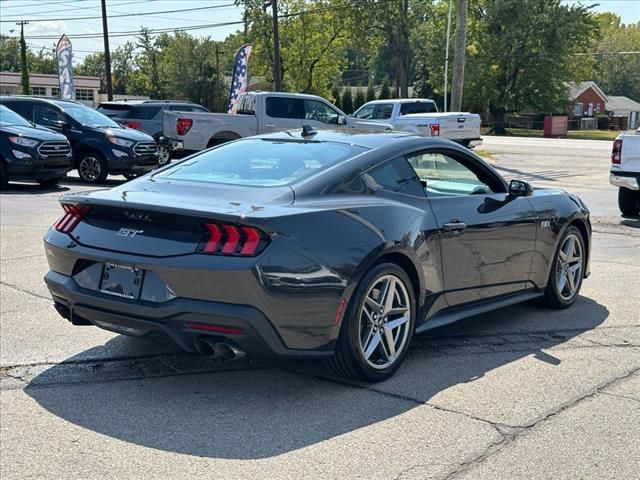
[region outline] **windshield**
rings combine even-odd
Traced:
[[[28,121],[4,105],[0,105],[0,125],[5,126],[13,125],[14,126],[32,126]]]
[[[250,139],[230,143],[202,153],[159,174],[172,179],[251,186],[281,186],[290,184],[334,164],[353,157],[365,151],[365,148],[341,143],[322,142],[289,141],[278,139]]]
[[[120,128],[120,125],[101,113],[88,107],[81,105],[70,104],[68,105],[64,105],[64,112],[83,125],[93,127],[99,127]]]

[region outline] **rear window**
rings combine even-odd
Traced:
[[[427,113],[431,113],[438,112],[435,103],[431,102],[415,102],[413,103],[401,103],[400,115],[414,114]]]
[[[202,153],[159,174],[170,179],[262,187],[289,185],[323,169],[364,152],[365,148],[341,143],[323,142],[288,141],[277,139],[249,139],[230,143]]]

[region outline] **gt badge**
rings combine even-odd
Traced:
[[[117,231],[117,235],[119,236],[132,238],[136,236],[137,234],[141,234],[145,231],[143,230],[139,230],[127,228],[121,228]]]

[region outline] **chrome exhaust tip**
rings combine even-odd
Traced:
[[[246,353],[234,345],[229,343],[219,342],[215,344],[214,348],[218,355],[227,360],[236,360],[245,357]]]

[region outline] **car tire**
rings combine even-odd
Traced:
[[[367,382],[377,382],[389,378],[401,365],[408,352],[415,328],[416,310],[415,293],[411,282],[405,271],[394,263],[380,263],[372,268],[360,281],[344,314],[340,332],[333,356],[326,361],[331,371],[339,376]],[[391,301],[384,289],[388,292],[393,288]]]
[[[171,151],[165,146],[158,143],[158,166],[159,168],[169,164],[172,160],[171,155]]]
[[[569,226],[563,234],[554,257],[543,299],[546,306],[557,309],[569,308],[576,300],[579,294],[584,275],[586,264],[587,253],[583,236],[580,230],[574,226]]]
[[[38,181],[39,184],[44,187],[51,187],[56,186],[60,182],[61,178],[57,177],[56,178],[52,178],[41,180]]]
[[[638,215],[640,212],[640,191],[636,191],[621,187],[620,186],[618,193],[618,202],[620,211],[623,215],[634,216]]]
[[[6,168],[2,159],[0,159],[0,189],[5,189],[7,186],[9,181],[9,177],[7,173]]]
[[[80,179],[86,183],[95,184],[104,182],[106,179],[108,174],[107,163],[103,156],[99,152],[89,151],[81,154],[81,155],[77,162],[77,168]]]

